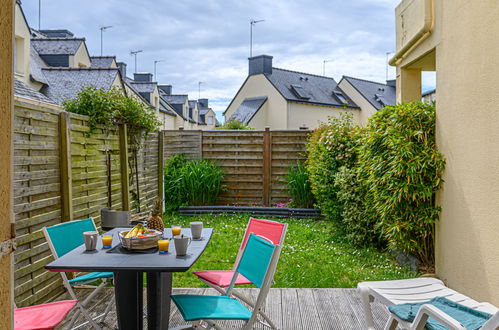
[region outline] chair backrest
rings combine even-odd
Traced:
[[[497,311],[483,326],[481,329],[484,330],[495,330],[499,328],[499,311]]]
[[[236,269],[236,271],[244,276],[259,288],[261,288],[265,278],[268,272],[272,257],[277,246],[259,237],[252,233],[251,233],[249,237],[240,261]]]
[[[269,220],[262,219],[250,218],[247,227],[246,231],[236,258],[234,269],[235,270],[244,250],[247,241],[251,233],[252,233],[258,236],[262,236],[268,239],[276,245],[283,245],[287,229],[287,223],[283,223]]]
[[[56,259],[64,255],[80,245],[84,244],[83,232],[90,231],[95,231],[97,230],[94,222],[92,218],[81,220],[76,220],[59,224],[49,227],[44,227],[43,230],[46,238]]]

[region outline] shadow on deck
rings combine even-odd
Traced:
[[[314,289],[292,288],[283,289],[273,288],[269,293],[266,303],[265,310],[280,330],[295,330],[308,329],[312,330],[329,329],[352,329],[359,330],[366,329],[362,309],[360,297],[355,289],[340,289],[334,288]],[[388,317],[388,313],[382,305],[375,303],[372,306],[377,329],[383,329]],[[174,294],[195,294],[216,295],[216,290],[200,288],[196,289],[174,289]],[[182,317],[172,302],[171,312],[170,327],[175,327],[187,324]],[[103,325],[103,329],[117,329],[116,313],[114,306]],[[257,289],[246,288],[237,290],[256,301]],[[241,329],[237,321],[219,322],[226,329]],[[102,297],[106,301],[113,299],[114,289],[106,289],[97,300]],[[100,315],[105,308],[105,304],[91,306],[93,315]],[[77,289],[77,295],[81,299],[90,293],[90,289]],[[257,324],[253,329],[269,329],[260,324]],[[68,294],[61,296],[56,300],[70,299]],[[66,323],[62,323],[57,329],[65,329]],[[67,323],[74,311],[65,319]],[[143,329],[147,329],[146,323]],[[79,323],[83,322],[80,317]]]

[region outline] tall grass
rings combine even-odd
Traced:
[[[310,208],[314,207],[315,199],[311,189],[311,185],[308,173],[303,163],[297,162],[296,166],[290,166],[288,174],[286,179],[287,183],[289,196],[291,197],[292,201],[291,205],[294,207],[303,208]]]
[[[171,157],[165,165],[164,173],[165,191],[165,208],[167,212],[176,211],[179,207],[184,206],[191,205],[195,206],[200,205],[213,205],[216,201],[217,195],[224,189],[222,182],[224,175],[223,171],[215,164],[207,160],[196,160],[188,161],[183,154],[178,154]]]

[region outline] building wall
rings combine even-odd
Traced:
[[[339,108],[318,106],[291,102],[288,105],[288,125],[287,129],[298,129],[301,127],[306,127],[310,129],[314,129],[320,126],[321,122],[327,122],[329,117],[338,117],[342,113],[351,113],[353,117],[354,122],[359,123],[359,110],[347,110]]]
[[[358,111],[358,123],[363,126],[367,124],[369,118],[377,112],[377,109],[364,97],[345,79],[341,79],[339,86],[354,102],[356,104],[362,109]]]
[[[273,86],[263,74],[249,76],[246,82],[242,87],[225,113],[225,120],[226,122],[236,110],[245,98],[266,96],[268,97],[266,104],[267,110],[263,118],[258,115],[249,123],[250,126],[257,129],[263,129],[267,126],[269,126],[273,129],[287,129],[287,102],[277,90]],[[259,112],[263,111],[261,108]]]
[[[497,103],[498,96],[497,89],[499,58],[499,45],[496,34],[489,31],[499,31],[498,11],[499,3],[494,0],[471,2],[464,0],[445,1],[435,0],[435,28],[433,34],[400,62],[397,68],[398,77],[397,84],[416,85],[413,81],[421,78],[403,74],[404,69],[418,70],[427,69],[428,57],[434,56],[437,78],[438,101],[437,105],[437,140],[439,148],[447,159],[443,188],[437,196],[437,202],[442,208],[441,216],[436,228],[436,272],[449,286],[479,301],[488,301],[499,306],[499,255],[498,251],[499,233],[498,225],[499,213],[499,115]],[[403,100],[405,94],[416,95],[407,88],[399,89],[399,98]],[[402,27],[398,23],[397,38],[404,34]],[[415,1],[404,0],[401,5],[406,5]]]
[[[216,127],[216,113],[212,110],[211,110],[207,112],[205,116],[205,121],[206,125],[202,128],[206,130],[213,129]],[[212,121],[210,125],[208,122],[208,118],[211,117],[212,119]]]
[[[90,67],[91,65],[91,61],[89,55],[85,46],[83,42],[77,51],[74,56],[69,56],[69,66],[72,67]]]
[[[29,68],[30,56],[30,37],[31,37],[29,28],[23,16],[20,6],[16,2],[15,11],[15,41],[14,45],[15,49],[15,66],[14,64],[15,77],[20,80],[29,85],[30,85],[30,72]]]

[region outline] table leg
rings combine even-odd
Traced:
[[[121,330],[143,330],[143,272],[123,271],[120,272],[115,272],[114,277],[115,293],[118,328]]]
[[[170,296],[172,292],[172,273],[156,272],[147,272],[147,302],[148,324],[148,330],[157,330],[168,329],[170,314]]]

